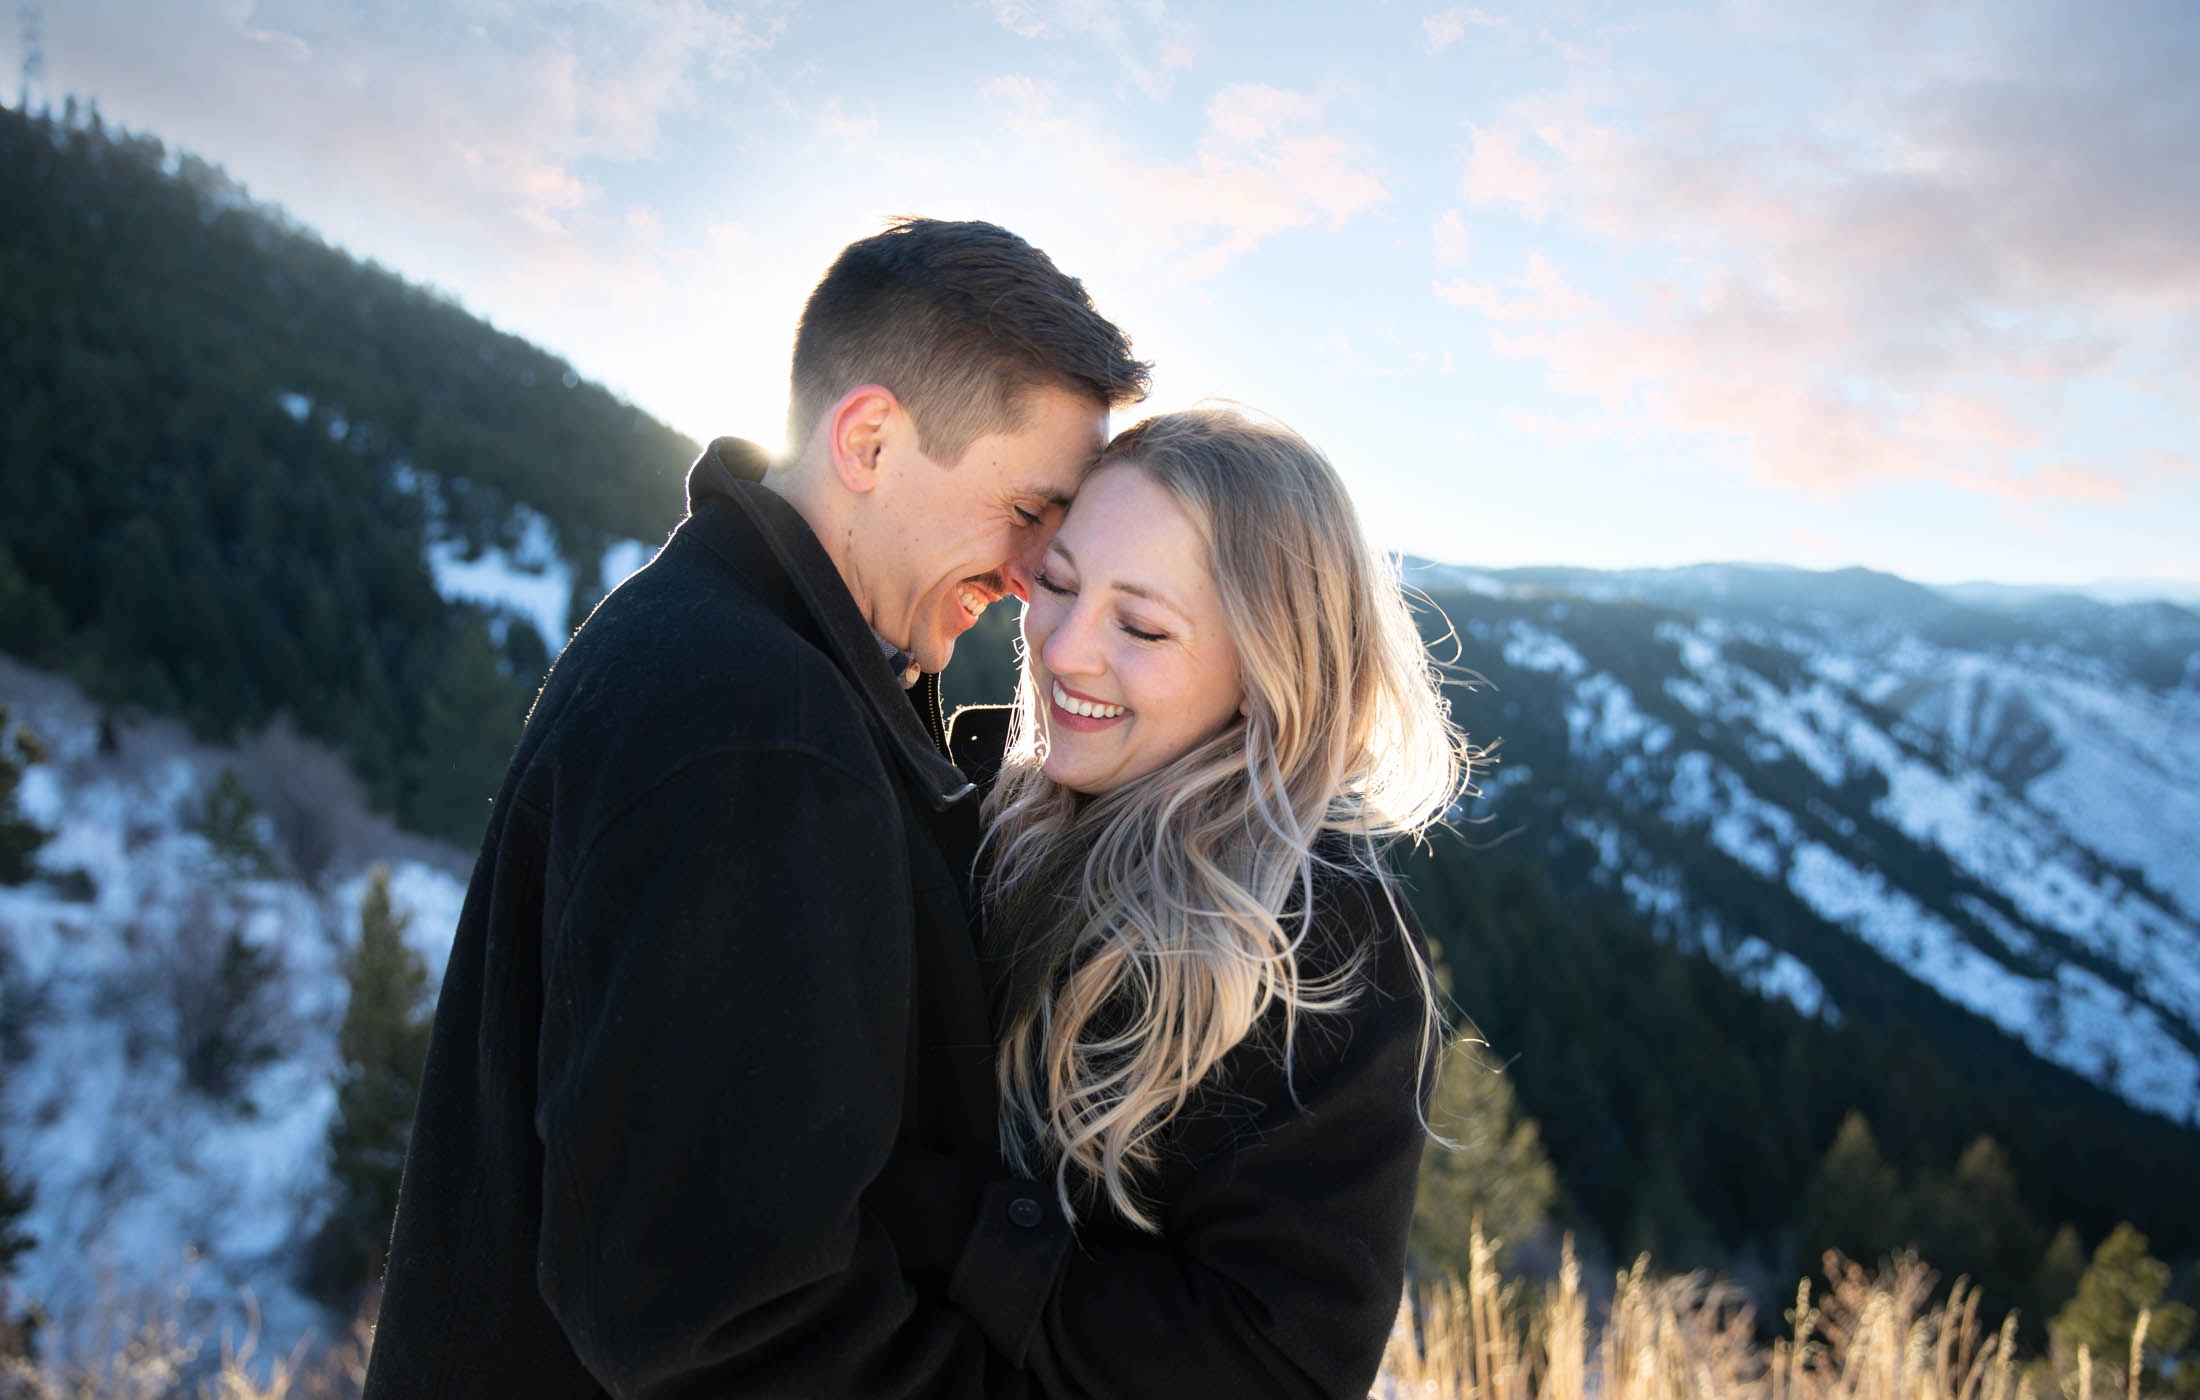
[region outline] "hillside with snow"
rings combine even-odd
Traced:
[[[46,759],[26,769],[17,801],[23,815],[51,834],[38,853],[40,879],[0,890],[0,1136],[11,1172],[32,1189],[31,1209],[19,1223],[35,1243],[18,1262],[12,1287],[48,1317],[49,1347],[91,1348],[99,1326],[157,1303],[191,1335],[241,1340],[255,1323],[277,1352],[336,1325],[299,1290],[296,1262],[327,1194],[324,1146],[335,1101],[336,1039],[346,996],[341,957],[356,937],[368,866],[385,863],[414,948],[440,974],[463,893],[466,864],[456,852],[400,834],[368,813],[334,757],[280,729],[238,749],[195,744],[173,721],[116,721],[63,681],[0,659],[0,699],[37,737]],[[233,932],[272,971],[244,1006],[224,1003],[223,946]],[[256,795],[243,843],[210,829],[227,774]]]
[[[1544,831],[1556,859],[1581,864],[1669,939],[1705,949],[1741,978],[1819,1016],[1843,1015],[1821,965],[1865,951],[2039,1055],[2174,1123],[2200,1127],[2200,613],[2158,604],[2107,606],[2066,598],[2008,611],[1976,606],[1887,577],[1721,567],[1640,575],[1548,571],[1490,575],[1421,566],[1408,577],[1435,594],[1463,639],[1462,659],[1494,686],[1460,705],[1503,739],[1501,761],[1475,814],[1504,825],[1536,810],[1539,786],[1565,794]],[[1735,926],[1733,881],[1753,882],[1796,918]]]

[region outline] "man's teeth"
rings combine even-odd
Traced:
[[[983,592],[967,584],[959,586],[957,594],[958,601],[965,611],[973,617],[980,616],[991,601]]]
[[[1126,713],[1126,707],[1107,705],[1086,701],[1073,697],[1056,682],[1052,686],[1052,697],[1055,704],[1070,713],[1089,718],[1113,718]]]

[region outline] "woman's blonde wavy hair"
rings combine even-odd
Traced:
[[[1093,469],[1141,470],[1173,496],[1205,540],[1245,682],[1246,712],[1173,763],[1106,793],[1086,797],[1049,781],[1030,670],[1024,668],[1003,767],[986,804],[988,941],[1011,962],[1009,1008],[997,1059],[1005,1156],[1027,1175],[1051,1168],[1066,1212],[1104,1196],[1129,1223],[1158,1230],[1138,1185],[1159,1159],[1160,1133],[1218,1061],[1281,1006],[1281,1057],[1288,1077],[1298,1017],[1343,1009],[1359,991],[1367,948],[1316,975],[1299,958],[1314,925],[1316,871],[1332,866],[1391,890],[1375,844],[1439,822],[1465,786],[1475,753],[1455,727],[1392,566],[1366,545],[1346,491],[1327,459],[1290,429],[1222,407],[1150,417],[1113,439]],[[1441,1033],[1435,988],[1418,946],[1403,938],[1423,993],[1427,1051]]]

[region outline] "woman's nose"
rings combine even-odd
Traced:
[[[1062,615],[1041,649],[1042,660],[1052,674],[1068,676],[1096,674],[1102,665],[1097,644],[1093,612],[1080,601]]]

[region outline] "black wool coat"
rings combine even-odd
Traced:
[[[1032,1385],[1002,1346],[1032,1332],[1070,1239],[1046,1193],[999,1171],[989,1003],[962,893],[976,837],[975,795],[942,751],[935,682],[905,695],[829,559],[799,514],[762,485],[759,451],[722,438],[690,470],[688,514],[657,559],[602,602],[556,663],[524,727],[473,874],[444,979],[401,1194],[366,1393],[375,1400],[435,1397],[1022,1397]],[[987,1321],[947,1301],[951,1284]]]
[[[1301,975],[1319,979],[1364,951],[1357,1000],[1340,1012],[1301,1015],[1286,1074],[1281,1014],[1271,1014],[1213,1070],[1165,1132],[1161,1163],[1141,1191],[1158,1214],[1159,1236],[1136,1229],[1103,1201],[1091,1206],[1034,1324],[998,1315],[957,1276],[955,1295],[1048,1396],[1119,1400],[1254,1396],[1336,1399],[1367,1396],[1399,1307],[1433,1064],[1423,1074],[1424,1002],[1415,966],[1426,967],[1426,941],[1406,901],[1373,879],[1319,874],[1312,928],[1301,954]],[[967,771],[990,784],[1008,727],[1005,706],[959,710],[952,726],[953,750]],[[1013,939],[996,930],[991,947]]]

